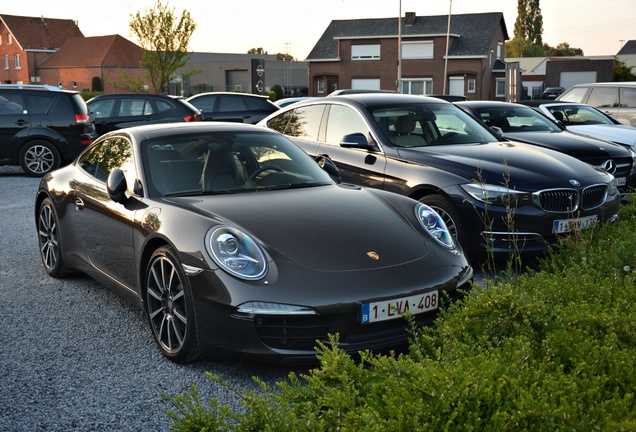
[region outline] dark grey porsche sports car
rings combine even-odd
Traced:
[[[281,134],[259,127],[234,123],[162,124],[124,129],[104,135],[68,166],[43,177],[36,194],[35,213],[41,256],[46,272],[57,278],[79,270],[126,296],[144,309],[160,351],[178,363],[205,357],[282,362],[310,362],[315,360],[316,340],[328,343],[330,334],[338,334],[340,347],[351,353],[366,349],[381,351],[398,347],[407,341],[405,312],[411,312],[420,323],[431,323],[441,305],[457,297],[472,276],[472,269],[439,215],[426,205],[398,194],[337,183],[337,169],[327,160],[320,161],[324,168]]]

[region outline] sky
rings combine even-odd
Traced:
[[[345,19],[398,17],[399,13],[414,12],[420,16],[491,12],[503,12],[509,38],[514,37],[514,26],[517,15],[517,0],[323,0],[319,1],[299,0],[240,0],[210,1],[160,0],[179,16],[187,9],[197,26],[191,38],[189,49],[195,52],[222,53],[246,53],[249,49],[262,47],[268,54],[287,53],[299,60],[305,59],[331,21]],[[572,47],[582,49],[586,56],[615,55],[627,40],[636,40],[636,0],[543,0],[540,4],[543,20],[543,41],[554,47],[564,41]],[[0,14],[68,19],[76,20],[81,31],[86,37],[118,34],[134,42],[138,42],[129,30],[130,17],[138,12],[143,14],[156,4],[156,0],[108,0],[104,2],[90,3],[73,0],[31,0],[26,8],[19,2],[5,2],[0,8]]]

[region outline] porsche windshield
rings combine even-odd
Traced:
[[[221,194],[263,190],[308,187],[335,183],[330,176],[310,157],[286,138],[277,134],[254,132],[243,132],[237,133],[225,131],[205,134],[185,135],[173,135],[146,141],[142,145],[145,169],[151,185],[150,189],[159,195],[168,196],[200,194]]]
[[[450,104],[442,104],[424,103],[377,108],[372,113],[374,119],[389,142],[398,147],[418,147],[444,145],[493,142],[498,139],[484,126],[455,106]]]

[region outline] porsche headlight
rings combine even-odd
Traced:
[[[415,208],[416,215],[421,225],[436,241],[448,249],[455,249],[456,246],[452,236],[446,226],[440,215],[431,208],[423,204],[418,204]]]
[[[502,186],[498,185],[475,183],[461,184],[462,189],[478,201],[494,205],[507,206],[519,206],[523,204],[531,202],[531,194]]]
[[[208,251],[215,262],[224,270],[232,275],[242,279],[251,280],[256,280],[261,278],[266,274],[267,268],[267,264],[263,253],[261,249],[253,239],[243,232],[235,228],[228,226],[219,226],[212,229],[208,237],[207,243]]]

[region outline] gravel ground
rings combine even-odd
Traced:
[[[272,385],[287,378],[290,368],[223,362],[202,361],[185,365],[177,365],[164,358],[156,347],[142,311],[88,277],[78,276],[60,280],[49,277],[44,270],[39,257],[34,219],[33,201],[38,179],[26,177],[18,167],[0,167],[0,223],[3,231],[0,237],[0,369],[0,431],[168,431],[171,423],[166,411],[171,405],[161,398],[161,394],[176,395],[196,384],[204,401],[212,397],[219,399],[220,403],[239,407],[239,397],[204,376],[206,371],[216,374],[237,389],[258,388],[251,377],[257,377]]]

